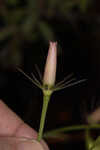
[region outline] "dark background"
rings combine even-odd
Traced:
[[[99,92],[100,88],[100,24],[100,2],[97,0],[64,0],[60,1],[56,0],[46,0],[48,1],[40,0],[26,0],[22,1],[16,0],[0,0],[0,98],[14,111],[26,122],[31,126],[38,131],[39,126],[40,116],[42,105],[42,92],[29,81],[20,73],[16,69],[16,67],[21,67],[29,76],[32,72],[38,77],[35,65],[37,65],[43,75],[43,72],[49,45],[49,41],[57,41],[58,45],[58,60],[57,77],[57,81],[61,80],[67,75],[72,72],[74,72],[74,74],[77,78],[77,80],[83,79],[87,79],[87,81],[64,90],[54,93],[49,104],[46,121],[45,127],[45,131],[59,127],[64,126],[79,124],[85,124],[88,114],[92,112],[95,108],[99,107],[100,103],[100,96]],[[84,142],[83,133],[77,132],[70,134],[69,139],[62,142],[50,140],[46,139],[51,149],[63,149],[76,147],[78,149],[83,148]]]

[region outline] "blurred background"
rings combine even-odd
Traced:
[[[58,81],[62,80],[67,74],[74,72],[74,76],[79,80],[84,78],[88,80],[87,81],[78,85],[63,90],[59,92],[55,92],[52,97],[48,109],[45,127],[45,131],[59,127],[86,123],[87,116],[96,108],[100,106],[100,61],[100,0],[33,0],[0,0],[0,98],[14,111],[25,121],[32,127],[38,131],[39,126],[40,116],[42,105],[42,92],[29,81],[20,73],[16,71],[16,67],[22,68],[24,72],[31,76],[32,71],[39,79],[37,72],[37,65],[43,75],[43,70],[48,50],[49,45],[49,41],[58,41],[58,57],[57,80]],[[84,148],[84,142],[83,133],[77,132],[69,134],[68,138],[61,143],[62,139],[57,140],[46,139],[51,149],[64,149],[68,148],[72,150],[76,145],[77,149]]]

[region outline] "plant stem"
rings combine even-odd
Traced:
[[[67,133],[71,131],[75,131],[84,130],[88,130],[86,129],[90,130],[95,129],[100,129],[100,124],[84,125],[85,124],[81,125],[77,125],[73,126],[75,125],[72,126],[64,127],[52,130],[45,133],[44,134],[45,139],[46,138],[54,135],[58,133],[66,132]]]
[[[39,131],[37,140],[40,141],[42,139],[44,126],[45,122],[46,114],[48,106],[48,101],[49,103],[50,97],[52,95],[46,95],[44,92],[43,99],[43,104],[41,117]]]

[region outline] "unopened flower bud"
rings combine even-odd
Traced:
[[[50,42],[50,44],[47,58],[45,67],[43,81],[43,85],[53,86],[55,83],[56,78],[56,74],[57,60],[57,42]]]

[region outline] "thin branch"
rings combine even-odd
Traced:
[[[48,130],[45,134],[44,132],[44,137],[48,137],[55,134],[60,133],[66,132],[67,133],[71,131],[77,131],[89,129],[100,129],[100,124],[96,124],[94,125],[77,125],[73,126],[75,125],[71,126],[63,127],[49,131]]]

